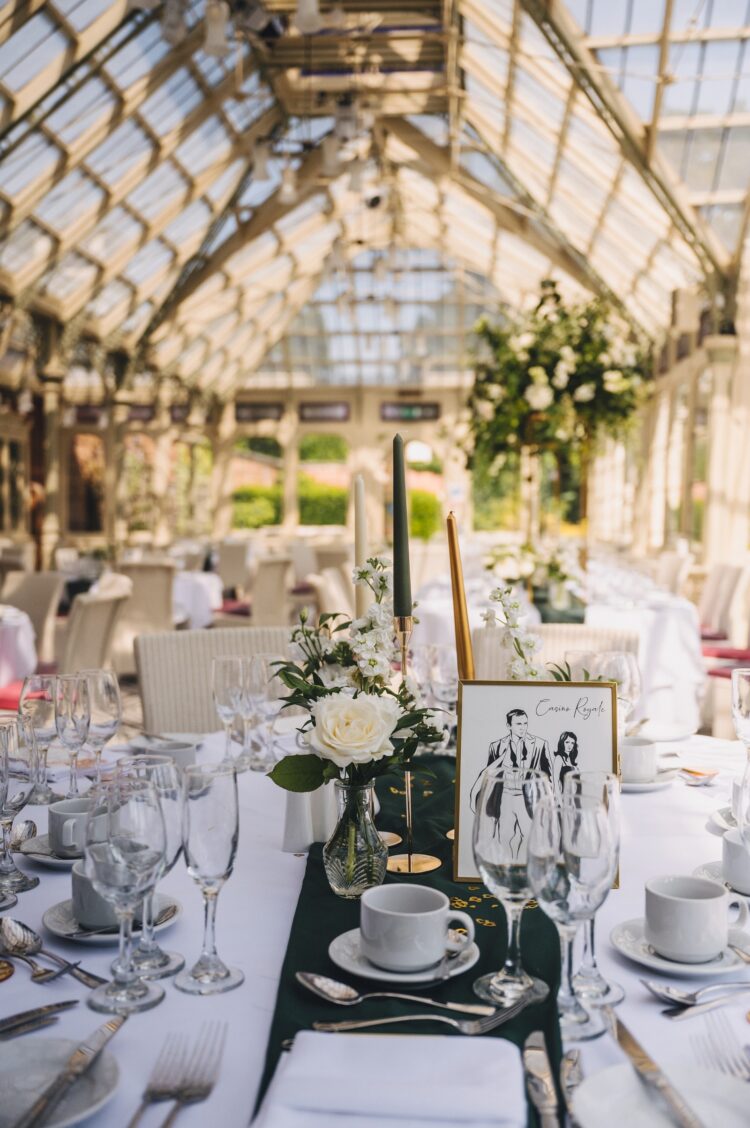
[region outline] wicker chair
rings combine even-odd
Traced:
[[[574,650],[603,652],[616,650],[637,653],[640,637],[638,631],[594,627],[578,624],[541,624],[532,626],[531,631],[541,639],[542,645],[535,655],[535,661],[545,666],[549,663],[563,663],[566,650]],[[507,665],[512,653],[501,646],[502,629],[485,627],[474,630],[472,634],[476,677],[480,679],[503,680],[507,677]]]
[[[119,618],[128,600],[128,596],[107,596],[80,594],[73,600],[56,672],[62,674],[73,673],[79,670],[105,668],[109,663],[113,639]]]
[[[184,631],[143,635],[135,638],[135,653],[145,730],[151,732],[180,732],[203,733],[217,730],[219,725],[212,697],[212,663],[215,656],[247,656],[256,653],[286,654],[290,636],[289,627],[249,627],[240,628]]]
[[[55,621],[57,611],[66,581],[61,573],[52,571],[40,572],[10,571],[6,576],[0,596],[0,601],[24,611],[30,618],[35,632],[37,654],[40,662],[51,663],[55,656]]]

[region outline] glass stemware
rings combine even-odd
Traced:
[[[112,671],[99,669],[81,670],[79,675],[87,678],[90,707],[90,723],[88,733],[88,744],[92,747],[95,758],[95,785],[101,783],[101,758],[104,747],[116,734],[121,724],[122,710],[117,675]]]
[[[184,770],[183,844],[189,874],[201,889],[204,901],[204,936],[200,957],[190,970],[181,972],[175,980],[175,986],[186,993],[205,995],[224,992],[239,986],[245,980],[242,971],[227,967],[219,957],[216,946],[215,927],[217,901],[220,890],[232,872],[238,844],[239,818],[236,773],[230,764],[213,765],[191,765]]]
[[[13,820],[29,801],[38,777],[38,754],[32,726],[28,718],[14,717],[0,722],[0,828],[2,832],[2,845],[0,851],[0,893],[10,893],[15,894],[35,888],[39,883],[39,878],[26,875],[16,867],[12,855],[10,842]]]
[[[257,715],[260,721],[260,737],[262,744],[262,750],[258,756],[252,758],[250,765],[253,770],[267,771],[275,759],[273,746],[274,724],[283,705],[283,700],[287,690],[277,675],[278,664],[284,660],[280,655],[268,653],[258,653],[248,660],[251,664],[251,684],[259,689],[259,696],[255,698]]]
[[[55,720],[55,675],[35,675],[27,676],[24,681],[18,707],[19,715],[29,718],[33,726],[38,753],[38,777],[28,802],[32,805],[47,805],[60,800],[63,796],[54,792],[47,782],[47,759],[49,747],[57,735]]]
[[[140,978],[132,960],[132,928],[135,909],[146,894],[152,891],[163,864],[166,841],[164,821],[155,786],[146,780],[117,776],[114,781],[102,785],[92,793],[92,805],[87,815],[84,854],[85,871],[97,893],[112,904],[120,923],[119,955],[113,966],[114,980],[92,991],[87,1001],[92,1009],[106,1013],[128,1013],[150,1009],[162,1000],[165,991],[159,985]]]
[[[602,680],[615,682],[618,707],[617,720],[618,734],[621,739],[625,736],[627,725],[638,702],[641,691],[641,680],[636,655],[623,651],[605,651],[596,656],[592,674]]]
[[[185,964],[184,957],[178,953],[164,951],[154,938],[154,902],[156,885],[175,865],[182,851],[182,773],[171,757],[157,754],[144,754],[120,758],[117,763],[117,776],[145,779],[154,786],[161,808],[165,829],[165,849],[163,861],[153,888],[146,893],[143,900],[141,936],[132,953],[133,963],[140,976],[151,979],[167,977],[181,970]]]
[[[585,798],[602,802],[606,811],[616,874],[619,863],[620,839],[620,782],[615,774],[596,771],[572,771],[565,776],[563,783],[563,799],[569,797],[574,800]],[[576,993],[594,1005],[616,1005],[624,1000],[625,991],[619,984],[607,980],[601,973],[597,964],[595,942],[595,914],[584,923],[583,930],[584,942],[582,962],[572,980]]]
[[[750,668],[737,668],[732,671],[731,678],[732,700],[732,714],[736,735],[746,749],[746,763],[741,785],[737,812],[737,820],[740,836],[746,848],[750,851]]]
[[[228,763],[232,762],[231,747],[232,729],[236,718],[242,712],[243,678],[243,659],[239,657],[223,656],[212,659],[212,690],[215,708],[225,732],[225,751],[224,760]]]
[[[548,993],[547,985],[527,974],[521,965],[519,938],[521,915],[532,895],[527,874],[528,837],[535,808],[542,799],[552,797],[550,781],[542,773],[520,769],[507,769],[497,772],[487,771],[477,798],[473,832],[474,858],[485,886],[501,902],[506,913],[508,929],[508,946],[504,966],[500,971],[481,977],[474,982],[474,993],[496,1005],[509,1006],[527,992],[532,992],[537,999],[544,999]]]
[[[553,920],[560,936],[562,971],[557,1001],[562,1038],[571,1041],[587,1040],[604,1034],[605,1026],[601,1009],[586,1010],[576,995],[572,982],[573,962],[573,942],[580,923],[590,918],[606,899],[616,867],[606,810],[602,802],[581,795],[564,797],[560,809],[551,801],[541,802],[535,809],[528,841],[528,875],[531,888],[543,912]]]
[[[90,703],[87,677],[79,675],[64,675],[56,677],[55,688],[55,721],[58,737],[68,752],[70,765],[69,787],[66,798],[78,798],[80,794],[78,786],[77,769],[77,761],[78,755],[87,738],[90,724]]]

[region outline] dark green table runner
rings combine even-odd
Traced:
[[[359,901],[344,901],[331,892],[322,866],[322,846],[316,845],[311,848],[283,965],[258,1099],[259,1103],[274,1072],[284,1042],[300,1030],[312,1028],[313,1022],[413,1013],[416,1005],[381,999],[349,1009],[330,1004],[303,989],[293,978],[297,970],[313,971],[349,982],[354,978],[333,965],[328,955],[328,945],[338,935],[359,925]],[[471,986],[476,977],[501,967],[506,948],[506,926],[504,910],[482,885],[452,882],[451,842],[444,837],[453,824],[455,760],[431,756],[418,759],[414,779],[415,850],[439,855],[443,863],[441,869],[416,877],[387,875],[386,882],[416,882],[436,887],[447,894],[453,907],[469,913],[475,922],[476,939],[481,955],[476,965],[464,974],[439,985],[420,989],[431,997],[447,1001],[477,1001]],[[562,1051],[554,1001],[559,981],[559,944],[555,927],[538,908],[524,911],[521,932],[523,962],[527,970],[551,985],[550,997],[543,1003],[530,1007],[493,1033],[521,1045],[532,1030],[543,1029],[556,1075]],[[380,829],[404,830],[404,791],[395,785],[392,777],[386,777],[377,787],[382,809],[376,821]],[[428,1023],[381,1028],[383,1033],[458,1034],[443,1023]],[[377,989],[377,984],[358,978],[354,985],[364,992]]]

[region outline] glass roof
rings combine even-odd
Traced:
[[[464,378],[467,334],[478,313],[530,303],[542,278],[553,275],[569,295],[606,294],[638,334],[659,340],[669,328],[674,290],[730,291],[739,269],[748,216],[750,117],[750,0],[571,0],[551,6],[539,0],[402,0],[343,0],[316,34],[300,36],[294,25],[295,0],[271,0],[251,11],[236,3],[226,52],[206,42],[206,0],[172,0],[162,7],[138,0],[0,0],[0,289],[20,304],[175,378],[228,396],[237,388],[289,379],[307,384],[459,382]]]

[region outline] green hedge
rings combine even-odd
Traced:
[[[233,528],[257,528],[263,526],[280,524],[282,519],[282,486],[262,487],[245,486],[236,490],[233,495]]]
[[[301,462],[346,462],[348,455],[348,445],[345,439],[338,435],[326,434],[309,434],[302,437],[299,444],[299,457]]]
[[[441,526],[442,514],[442,507],[439,499],[436,495],[424,490],[410,490],[409,495],[410,517],[410,532],[412,537],[426,541],[438,532]]]
[[[328,486],[317,482],[306,474],[300,474],[298,484],[299,519],[301,525],[346,525],[349,491],[344,488]]]

